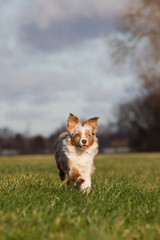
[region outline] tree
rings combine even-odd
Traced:
[[[45,140],[42,136],[38,135],[38,136],[33,137],[31,142],[32,152],[32,153],[36,153],[41,154],[39,153],[44,153],[46,149],[46,145]]]
[[[128,131],[132,132],[131,139],[131,145],[135,146],[139,150],[146,150],[150,151],[155,150],[160,150],[160,76],[160,72],[159,68],[160,64],[160,35],[159,31],[160,27],[160,2],[155,0],[140,0],[136,1],[132,1],[128,6],[125,13],[123,15],[122,20],[125,31],[124,32],[125,38],[117,38],[112,41],[112,45],[114,48],[113,57],[122,62],[125,59],[129,60],[132,67],[135,73],[135,78],[139,80],[139,91],[136,97],[132,100],[130,102],[124,103],[119,106],[118,117],[119,126],[125,126]]]

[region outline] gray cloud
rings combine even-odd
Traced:
[[[37,72],[29,72],[17,73],[13,73],[10,75],[5,76],[6,80],[7,81],[1,81],[0,84],[0,96],[1,102],[3,102],[16,103],[22,101],[26,102],[26,101],[31,104],[37,105],[46,104],[50,102],[55,101],[61,100],[62,97],[66,92],[78,89],[80,90],[80,89],[84,86],[79,83],[81,82],[74,80],[76,79],[71,79],[65,75],[65,74],[48,71],[49,72],[44,71],[41,71]]]
[[[62,1],[56,0],[51,0],[53,1],[45,0],[28,0],[23,12],[22,11],[22,16],[23,20],[27,23],[32,22],[36,23],[40,28],[45,28],[49,26],[51,22],[56,21],[63,21],[63,22],[71,20],[71,21],[75,21],[76,19],[83,18],[91,18],[91,19],[95,17],[102,18],[106,18],[107,15],[110,18],[114,18],[114,16],[121,12],[124,7],[127,0],[119,0],[121,1],[113,0],[109,0],[101,1],[100,3],[96,0],[60,0]]]
[[[125,92],[123,87],[119,84],[118,79],[116,81],[113,79],[111,80],[116,82],[112,85],[114,86],[108,85],[108,87],[107,88],[107,83],[105,87],[103,85],[103,88],[101,87],[92,88],[92,90],[88,90],[86,94],[86,100],[87,102],[91,102],[95,104],[103,104],[103,103],[107,104],[109,103],[116,104],[121,100],[119,99],[126,98],[127,96],[127,92]]]
[[[21,1],[3,1],[3,5],[0,10],[0,34],[1,38],[0,45],[0,94],[1,120],[2,124],[18,130],[23,130],[25,125],[28,120],[32,123],[34,132],[49,132],[52,125],[54,130],[64,122],[67,118],[70,111],[81,117],[87,117],[99,115],[101,120],[106,118],[106,113],[110,114],[112,107],[115,103],[115,94],[117,100],[121,95],[122,91],[112,84],[113,78],[108,75],[109,71],[113,71],[110,67],[106,74],[102,65],[101,58],[104,62],[103,65],[107,65],[107,47],[104,38],[105,35],[113,32],[120,28],[119,22],[116,17],[121,10],[123,3],[127,0],[108,0],[100,2],[96,0],[35,0]]]
[[[61,0],[63,1],[55,0],[51,1],[37,0],[28,1],[27,7],[24,8],[19,16],[18,21],[19,28],[18,33],[19,39],[21,43],[32,48],[36,50],[37,49],[41,51],[55,51],[70,47],[76,46],[82,42],[86,40],[94,39],[100,37],[102,37],[109,33],[121,28],[120,20],[117,18],[124,7],[127,0],[122,0],[117,2],[116,0],[107,0],[100,3],[96,0],[84,0],[86,1],[78,0]]]
[[[94,88],[96,89],[93,89],[86,94],[86,98],[88,102],[97,103],[106,102],[111,101],[111,99],[115,98],[113,90],[113,88],[111,92],[109,89]]]
[[[45,119],[45,115],[50,113],[47,110],[47,112],[43,110],[31,110],[23,109],[25,110],[19,109],[18,111],[16,110],[17,111],[12,110],[6,113],[5,116],[6,118],[10,118],[15,120],[21,120],[21,121],[25,119],[26,120],[31,120],[33,121],[40,118],[41,120]]]
[[[102,18],[96,17],[94,18],[79,18],[72,21],[52,21],[49,26],[45,28],[41,28],[38,24],[32,23],[27,25],[23,25],[19,34],[20,40],[27,45],[35,49],[38,49],[42,51],[55,51],[63,49],[67,47],[72,47],[77,45],[86,40],[93,39],[99,37],[104,37],[108,33],[116,29],[116,23],[109,18]]]

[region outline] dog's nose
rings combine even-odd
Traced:
[[[87,140],[83,139],[82,142],[84,144],[88,143],[87,142]]]

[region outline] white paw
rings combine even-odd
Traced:
[[[85,180],[85,182],[81,184],[80,189],[81,187],[81,191],[88,193],[90,192],[91,188],[91,182],[86,182]]]

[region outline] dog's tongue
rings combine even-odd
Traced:
[[[82,148],[85,149],[88,147],[86,145],[82,145]]]

